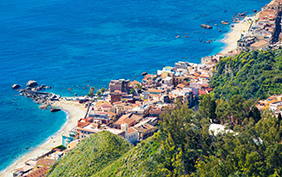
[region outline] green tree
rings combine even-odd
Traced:
[[[134,95],[135,93],[134,89],[130,89],[129,93]]]
[[[209,107],[209,118],[213,120],[214,121],[216,121],[217,117],[216,112],[216,108],[217,106],[215,101],[213,100],[211,100],[211,103]]]

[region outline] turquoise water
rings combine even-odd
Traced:
[[[2,131],[0,135],[0,170],[4,169],[17,159],[34,148],[56,132],[66,122],[66,114],[62,112],[52,113],[40,110],[32,100],[18,96],[17,92],[10,88],[15,82],[24,86],[29,79],[37,80],[39,84],[44,84],[54,87],[49,91],[64,96],[70,96],[76,93],[83,95],[87,94],[87,85],[93,86],[97,89],[108,84],[110,80],[122,78],[129,79],[140,79],[140,74],[144,71],[152,73],[166,65],[173,65],[178,61],[187,61],[199,63],[201,57],[214,54],[220,51],[224,44],[219,42],[230,29],[230,27],[221,25],[222,20],[231,21],[233,14],[258,9],[270,1],[266,0],[239,0],[235,1],[223,0],[212,1],[162,0],[151,1],[147,0],[131,1],[125,0],[121,1],[105,0],[101,1],[61,0],[51,0],[47,1],[37,0],[2,0],[0,4],[0,111],[0,127]],[[203,23],[211,25],[219,24],[211,30],[202,30],[199,26]],[[210,44],[200,43],[199,40],[209,40],[217,39]],[[74,91],[68,91],[69,86]],[[191,38],[184,38],[185,34]],[[218,32],[220,27],[223,32]],[[174,37],[181,34],[180,38]]]

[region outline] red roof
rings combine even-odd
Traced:
[[[206,91],[202,91],[200,90],[198,91],[199,95],[205,95],[206,93]]]

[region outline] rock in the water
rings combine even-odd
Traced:
[[[147,72],[144,72],[140,75],[144,76],[148,74]]]
[[[37,85],[37,81],[31,80],[25,85],[28,87],[36,87]]]
[[[12,87],[12,89],[17,89],[21,87],[20,85],[16,84],[15,83]]]
[[[212,29],[212,26],[204,24],[203,25],[202,23],[201,28],[206,29]]]
[[[73,94],[76,96],[77,96],[77,93]]]
[[[69,92],[70,91],[74,90],[72,88],[68,88]]]
[[[224,21],[220,22],[224,25],[229,25],[231,23]]]
[[[50,112],[56,112],[61,111],[61,109],[57,108],[52,108],[51,107]]]

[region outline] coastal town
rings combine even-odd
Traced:
[[[248,30],[242,32],[240,37],[237,41],[237,48],[232,50],[201,58],[201,64],[180,61],[171,66],[167,66],[158,71],[154,74],[144,72],[140,75],[144,76],[141,81],[123,79],[111,80],[107,88],[98,89],[95,95],[95,87],[89,87],[89,91],[88,96],[63,97],[45,92],[39,92],[47,88],[45,85],[38,87],[36,81],[31,81],[27,84],[27,88],[19,90],[21,94],[31,98],[41,104],[40,109],[46,109],[51,107],[51,111],[55,112],[60,110],[60,103],[69,103],[77,105],[83,110],[84,115],[75,120],[75,125],[71,129],[65,130],[60,134],[60,145],[54,147],[45,153],[26,161],[22,164],[13,169],[13,176],[24,176],[28,177],[39,176],[44,176],[48,170],[55,162],[66,154],[78,144],[79,142],[93,134],[103,131],[108,131],[121,137],[135,145],[151,136],[158,131],[158,123],[162,120],[160,116],[166,107],[173,107],[176,101],[186,104],[191,108],[197,108],[200,98],[207,94],[212,93],[213,89],[209,84],[213,70],[218,62],[224,57],[232,56],[238,54],[242,51],[262,49],[269,50],[280,47],[282,42],[281,23],[282,0],[272,0],[270,3],[261,8],[261,11],[255,13],[254,17],[244,17],[242,23],[248,24]],[[256,107],[260,110],[270,110],[276,115],[282,112],[282,95],[275,95],[264,100],[258,101]],[[12,89],[19,89],[20,85],[15,84]],[[224,131],[224,126],[221,127]]]

